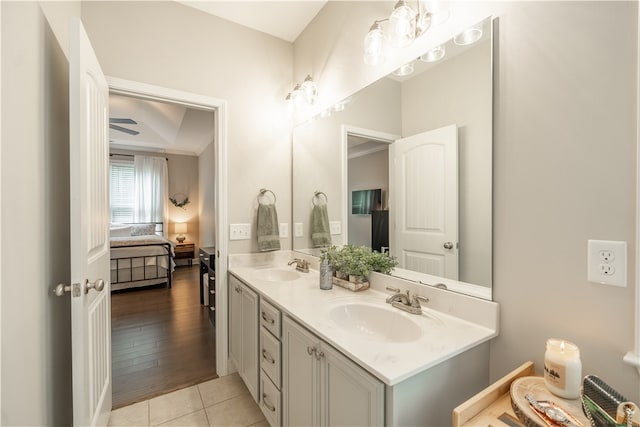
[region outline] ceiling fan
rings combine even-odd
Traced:
[[[137,135],[141,132],[127,128],[117,125],[122,124],[137,125],[138,123],[132,119],[126,118],[109,118],[109,127],[112,129],[132,135]]]

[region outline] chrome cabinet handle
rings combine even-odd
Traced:
[[[307,351],[309,355],[311,355],[315,353],[316,351],[315,345],[314,347],[307,346]]]
[[[276,411],[276,409],[274,405],[269,404],[269,403],[267,400],[267,394],[265,393],[263,393],[262,398],[263,398],[263,402],[265,406],[269,411],[274,412]]]
[[[445,242],[443,245],[444,248],[448,250],[453,249],[454,245],[452,242]]]
[[[105,286],[105,281],[102,279],[97,279],[97,280],[93,282],[89,282],[88,280],[85,280],[85,294],[89,292],[90,289],[94,289],[99,292],[103,290]]]
[[[267,349],[262,349],[262,357],[267,361],[272,364],[275,364],[275,359],[269,355],[269,353],[265,350]]]
[[[264,311],[262,311],[261,316],[263,320],[273,325],[274,323],[275,325],[275,320],[268,317]]]
[[[324,358],[325,355],[323,351],[316,351],[316,360],[321,360],[319,359]]]
[[[238,294],[239,293],[241,292],[241,288],[237,286],[236,285],[235,290]]]

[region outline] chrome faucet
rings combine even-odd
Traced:
[[[386,289],[391,291],[395,293],[386,299],[386,302],[391,304],[394,307],[402,310],[411,314],[422,314],[422,309],[420,302],[428,303],[429,299],[420,295],[414,295],[412,298],[408,289],[404,295],[399,289],[387,287]]]
[[[288,265],[296,264],[296,270],[301,272],[308,273],[309,271],[309,263],[308,261],[303,259],[295,258],[295,259],[289,262],[288,261]]]

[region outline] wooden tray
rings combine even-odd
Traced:
[[[540,401],[551,401],[560,406],[582,424],[583,427],[589,427],[590,423],[583,413],[581,407],[579,400],[566,400],[554,395],[546,388],[543,377],[531,376],[516,379],[511,383],[510,393],[512,408],[519,419],[528,427],[549,427],[545,422],[529,404],[525,397],[526,393],[531,393],[536,400]]]

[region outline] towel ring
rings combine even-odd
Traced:
[[[318,206],[317,202],[316,204],[316,199],[320,199],[321,201],[321,197],[319,196],[324,196],[324,202],[325,206],[328,202],[328,198],[327,195],[323,192],[319,191],[315,191],[312,200],[312,202],[314,206]]]
[[[265,196],[265,195],[267,192],[272,194],[274,201],[273,199],[273,204],[275,204],[277,199],[275,193],[272,191],[268,189],[263,188],[261,189],[260,190],[258,197],[257,195],[257,200],[259,204],[262,204],[260,200],[261,197]]]

